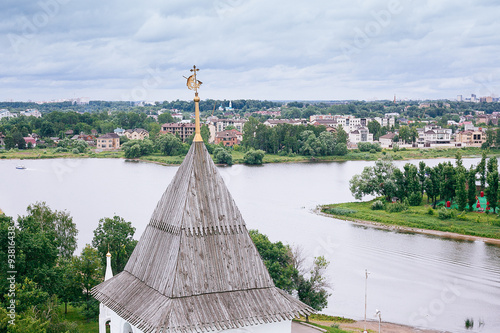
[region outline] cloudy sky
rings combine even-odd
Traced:
[[[213,0],[203,1],[181,0],[38,0],[1,0],[0,5],[0,101],[15,100],[48,100],[79,97],[108,100],[138,100],[159,101],[192,98],[192,93],[186,89],[184,78],[195,63],[200,69],[199,78],[203,83],[200,98],[229,99],[249,98],[256,99],[287,100],[392,99],[395,93],[400,99],[455,98],[457,94],[500,95],[500,4],[495,0],[364,0],[287,0]]]

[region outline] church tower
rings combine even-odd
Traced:
[[[237,332],[248,331],[259,333],[291,333],[291,319],[300,315],[310,315],[314,310],[275,286],[249,234],[241,214],[207,150],[200,134],[198,88],[202,83],[195,78],[198,68],[194,67],[187,83],[189,88],[195,90],[196,132],[190,149],[170,184],[156,206],[150,221],[123,271],[92,289],[93,296],[114,312],[117,317],[111,320],[111,333],[153,333]]]
[[[111,320],[114,313],[107,307],[102,303],[100,303],[99,308],[99,333],[106,333],[106,325],[107,323],[108,325]],[[106,255],[106,268],[104,281],[106,281],[112,278],[113,276],[111,265],[111,255],[108,250],[108,252]]]

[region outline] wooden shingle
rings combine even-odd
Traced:
[[[133,325],[146,332],[201,332],[234,328],[292,319],[297,316],[313,313],[312,309],[274,286],[273,282],[248,233],[242,216],[205,147],[204,142],[194,142],[177,173],[158,203],[149,223],[128,262],[123,272],[93,288],[92,293],[94,297]]]

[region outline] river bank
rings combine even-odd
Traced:
[[[357,321],[345,318],[328,316],[319,314],[321,315],[313,315],[308,324],[306,323],[304,318],[301,318],[295,321],[314,327],[315,327],[317,332],[339,332],[340,329],[343,332],[360,333],[364,332],[365,329],[370,332],[379,332],[379,320],[372,320],[368,319],[366,322],[362,320]],[[386,333],[450,333],[449,331],[428,329],[421,328],[400,324],[382,321],[380,324],[380,331]]]
[[[386,230],[403,233],[423,234],[437,237],[467,241],[481,241],[485,243],[500,246],[500,222],[495,215],[487,215],[483,213],[467,213],[460,217],[460,219],[440,220],[436,215],[428,215],[429,207],[422,206],[418,207],[413,207],[408,211],[396,213],[388,213],[382,210],[372,210],[369,208],[375,199],[368,202],[358,202],[319,206],[313,211],[317,214],[327,217],[349,221],[355,224]],[[332,213],[332,208],[338,208],[342,210],[351,210],[345,215]]]
[[[386,155],[394,160],[434,159],[441,158],[454,158],[457,152],[460,151],[463,158],[474,158],[481,157],[482,149],[475,147],[469,147],[467,148],[418,148],[402,149],[398,151],[394,151],[391,149],[384,149],[380,152],[362,152],[356,149],[350,150],[347,155],[339,156],[316,156],[314,157],[291,154],[287,155],[277,154],[265,154],[263,164],[278,163],[319,162],[371,161],[374,161]],[[35,148],[24,150],[12,150],[6,151],[0,149],[0,159],[27,159],[82,158],[125,158],[122,150],[113,150],[101,151],[91,150],[85,153],[74,154],[70,152],[56,152],[54,148],[41,149]],[[179,165],[184,160],[184,155],[178,156],[166,156],[156,153],[137,158],[139,160],[157,162],[164,165]],[[234,150],[231,152],[234,164],[243,164],[244,151]],[[500,150],[497,149],[488,151],[488,156],[500,156]]]

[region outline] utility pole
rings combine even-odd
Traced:
[[[365,306],[364,323],[364,332],[362,333],[367,333],[366,325],[366,321],[367,305],[367,281],[369,273],[366,268],[365,271]]]

